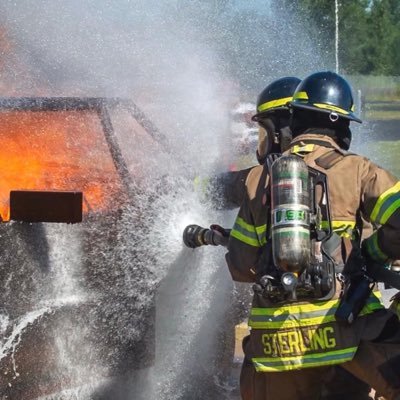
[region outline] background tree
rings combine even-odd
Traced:
[[[341,71],[350,74],[400,75],[400,2],[396,0],[340,0],[339,5],[339,56]],[[331,0],[283,0],[284,8],[290,12],[295,13],[304,21],[305,29],[318,41],[319,47],[326,47],[331,54],[335,40],[335,2]]]

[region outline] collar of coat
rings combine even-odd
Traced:
[[[303,134],[298,136],[291,141],[289,149],[297,146],[301,146],[302,147],[307,145],[312,144],[334,149],[341,150],[339,145],[331,137],[321,134],[316,134]]]

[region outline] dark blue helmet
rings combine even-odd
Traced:
[[[293,77],[285,77],[277,80],[265,87],[258,97],[257,102],[257,113],[252,118],[253,121],[258,121],[269,114],[278,110],[289,110],[287,105],[291,100],[296,88],[301,81],[299,78]]]
[[[293,98],[290,102],[290,106],[294,109],[303,109],[330,114],[330,119],[333,121],[337,119],[342,118],[360,123],[362,122],[358,117],[354,115],[354,103],[351,88],[348,82],[343,77],[333,72],[328,71],[324,72],[317,72],[305,78],[298,86],[295,91]]]

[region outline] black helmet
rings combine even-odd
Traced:
[[[296,88],[301,81],[299,78],[293,77],[285,77],[274,81],[266,87],[259,95],[257,101],[257,113],[252,118],[253,121],[258,121],[269,113],[279,110],[288,110],[287,103],[291,100]]]
[[[353,114],[354,110],[353,98],[350,85],[344,78],[333,72],[328,71],[324,72],[317,72],[305,78],[296,89],[293,98],[289,105],[295,109],[304,109],[326,113],[330,114],[330,119],[334,121],[341,118],[361,123],[362,121]]]

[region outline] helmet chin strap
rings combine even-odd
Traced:
[[[338,138],[338,142],[339,146],[345,150],[349,150],[352,138],[352,133],[349,127],[348,129],[344,129],[341,133]]]
[[[286,125],[280,128],[276,125],[274,119],[266,118],[259,122],[259,123],[258,154],[261,156],[265,156],[272,153],[281,153],[288,149],[292,140],[292,133],[288,125]]]
[[[292,140],[292,133],[289,127],[290,126],[285,126],[280,129],[279,138],[280,148],[282,153],[288,149]]]

